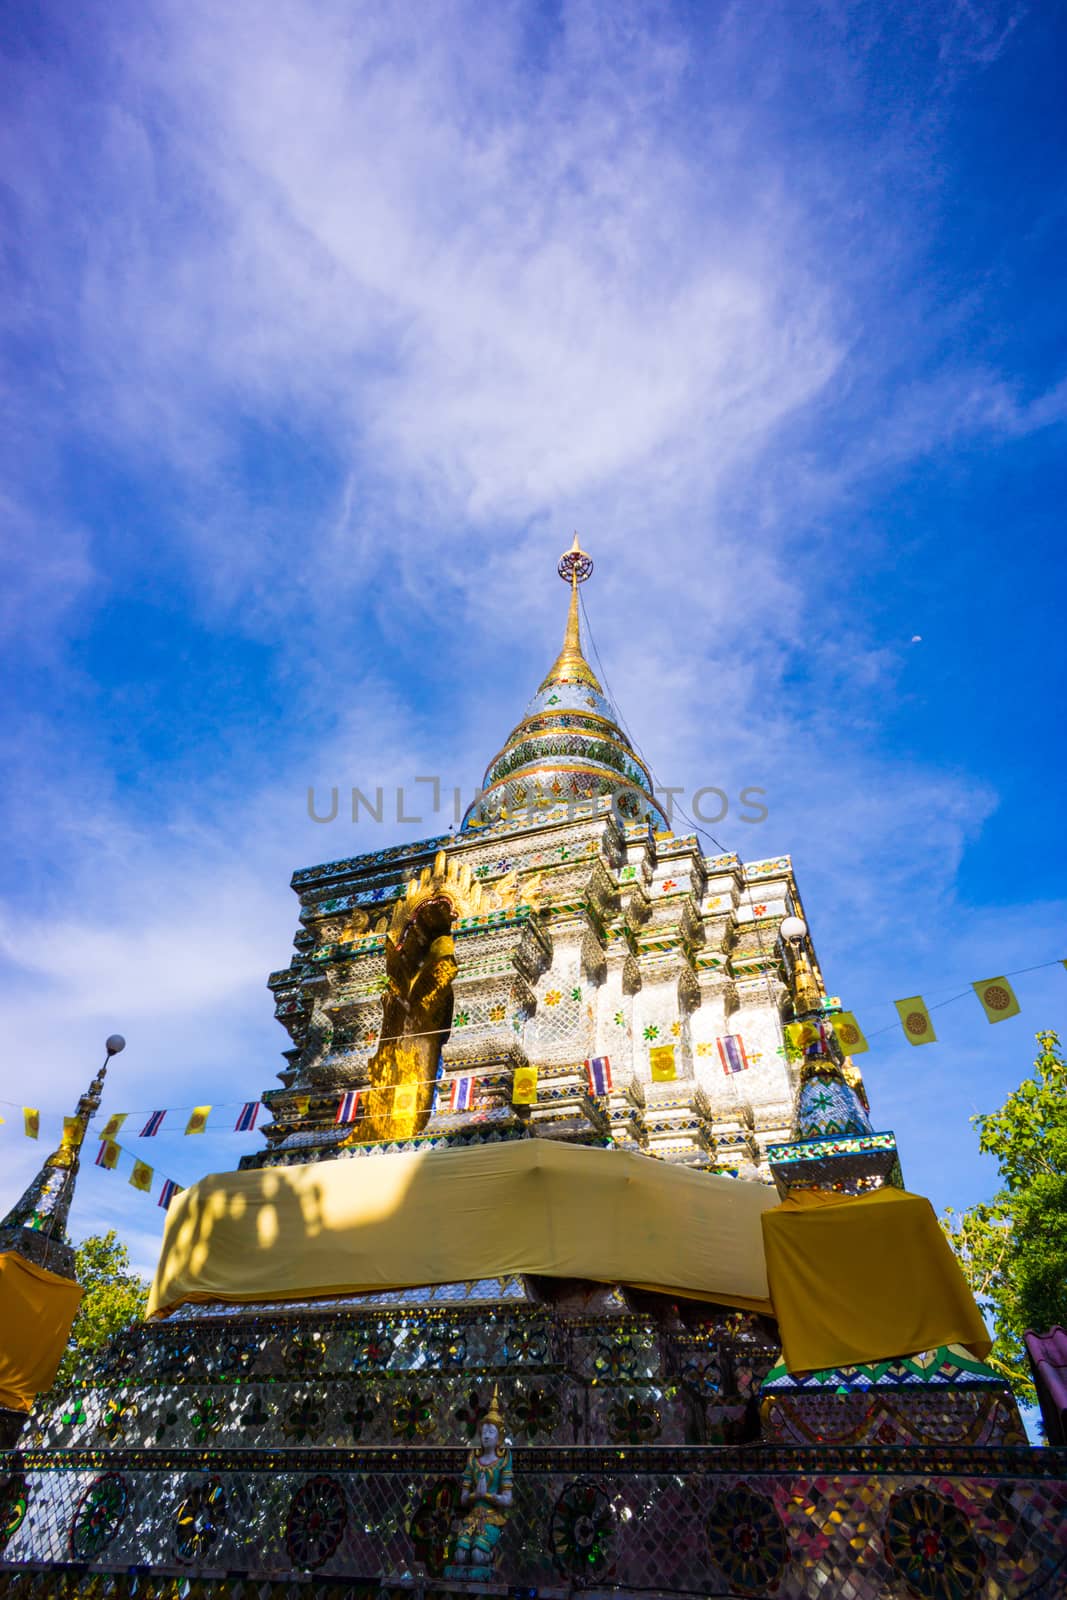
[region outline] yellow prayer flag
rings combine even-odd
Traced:
[[[1015,993],[1007,979],[1001,976],[974,983],[972,985],[984,1009],[987,1019],[992,1024],[1018,1014],[1020,1009]]]
[[[820,1036],[817,1026],[812,1022],[795,1022],[786,1025],[785,1030],[788,1042],[794,1051],[801,1052],[808,1046],[818,1041]]]
[[[514,1071],[512,1096],[512,1103],[518,1105],[528,1105],[536,1103],[538,1074],[537,1067],[519,1067]]]
[[[416,1084],[402,1084],[396,1086],[394,1091],[393,1112],[394,1116],[412,1114],[416,1108]]]
[[[6,1120],[1,1114],[0,1116],[0,1126],[4,1125],[4,1124]]]
[[[129,1113],[118,1113],[110,1116],[101,1133],[101,1141],[115,1141]]]
[[[830,1018],[839,1044],[844,1054],[851,1055],[868,1051],[869,1046],[854,1014],[850,1012],[841,1012]]]
[[[62,1147],[68,1148],[80,1145],[84,1134],[84,1123],[82,1119],[76,1116],[63,1116],[63,1130],[61,1142]]]
[[[307,1116],[310,1109],[310,1096],[305,1094],[297,1096],[293,1104],[293,1108],[298,1116]]]
[[[936,1042],[936,1035],[926,1005],[921,996],[915,996],[894,1002],[906,1036],[912,1045],[920,1045],[930,1042]]]
[[[672,1044],[650,1048],[649,1057],[652,1080],[656,1082],[670,1081],[676,1079],[675,1046]]]
[[[143,1192],[150,1192],[154,1173],[154,1168],[139,1160],[135,1160],[129,1180],[130,1185]]]
[[[212,1109],[210,1105],[194,1107],[185,1129],[186,1135],[203,1133],[206,1128],[209,1114]]]
[[[23,1110],[25,1135],[30,1138],[35,1139],[39,1138],[40,1113],[38,1109],[24,1107]]]
[[[120,1148],[117,1143],[110,1140],[104,1140],[99,1151],[96,1164],[109,1171],[116,1167],[120,1153]]]

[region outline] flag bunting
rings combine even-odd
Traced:
[[[457,1112],[469,1111],[473,1103],[475,1091],[475,1078],[471,1075],[462,1075],[453,1079],[450,1090],[450,1112]]]
[[[609,1057],[587,1058],[585,1062],[589,1092],[592,1097],[604,1097],[612,1091],[612,1075]]]
[[[717,1038],[718,1051],[724,1074],[728,1075],[749,1069],[749,1063],[741,1036],[737,1035],[728,1035]]]
[[[894,1002],[906,1037],[911,1044],[917,1046],[936,1041],[936,1035],[926,1005],[921,996],[914,996],[907,999]]]
[[[650,1047],[649,1056],[651,1078],[655,1082],[673,1081],[677,1075],[674,1044]]]
[[[143,1192],[150,1192],[154,1175],[154,1168],[135,1158],[133,1169],[129,1179],[130,1185]]]
[[[514,1072],[512,1092],[512,1103],[518,1105],[531,1105],[536,1103],[537,1091],[538,1072],[535,1066],[518,1067]]]
[[[335,1118],[335,1124],[346,1124],[355,1120],[358,1110],[360,1098],[360,1091],[349,1091],[344,1094],[339,1102]]]

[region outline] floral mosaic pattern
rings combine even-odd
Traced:
[[[784,1529],[773,1503],[766,1495],[742,1484],[717,1496],[713,1505],[708,1527],[708,1544],[712,1559],[733,1587],[745,1595],[761,1596],[777,1590],[789,1553]]]
[[[25,1480],[21,1474],[13,1474],[0,1481],[0,1553],[21,1526],[26,1516],[28,1498]]]
[[[561,1493],[553,1510],[549,1533],[551,1550],[559,1570],[568,1576],[586,1582],[602,1577],[609,1566],[615,1523],[611,1501],[599,1484],[578,1478]]]
[[[453,1543],[453,1524],[459,1510],[459,1487],[456,1479],[442,1478],[432,1484],[417,1506],[408,1528],[415,1556],[432,1575],[439,1575],[447,1564]]]
[[[72,1520],[69,1536],[70,1553],[75,1559],[92,1560],[106,1548],[114,1537],[126,1513],[128,1502],[128,1494],[124,1479],[119,1474],[109,1473],[98,1478],[84,1491]]]
[[[972,1600],[981,1581],[985,1560],[964,1514],[947,1499],[926,1488],[912,1488],[896,1494],[890,1502],[884,1537],[887,1556],[901,1573],[912,1591],[923,1600]]]
[[[294,1567],[305,1570],[315,1570],[324,1565],[334,1554],[342,1541],[348,1521],[348,1510],[344,1490],[335,1476],[319,1475],[308,1480],[292,1499],[286,1522],[286,1546]]]
[[[219,1477],[213,1476],[189,1490],[179,1506],[175,1518],[174,1553],[179,1562],[191,1565],[206,1564],[206,1558],[227,1524],[226,1496]]]

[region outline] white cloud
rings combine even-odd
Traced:
[[[293,692],[284,725],[267,729],[254,773],[223,757],[184,794],[167,766],[151,767],[152,792],[121,788],[101,743],[27,724],[10,763],[9,835],[30,861],[3,910],[11,1059],[27,1062],[56,1107],[79,1089],[111,1027],[130,1034],[112,1092],[145,1104],[248,1094],[271,1081],[283,1043],[262,980],[287,958],[296,904],[285,885],[291,867],[368,847],[345,822],[318,829],[303,816],[306,785],[405,784],[420,770],[472,786],[555,652],[564,600],[551,568],[575,525],[599,563],[588,599],[612,691],[663,782],[767,787],[771,819],[749,830],[728,819],[714,831],[748,856],[793,851],[830,983],[878,981],[889,941],[928,963],[969,912],[957,899],[960,864],[997,800],[989,785],[879,746],[880,695],[895,683],[904,650],[855,625],[840,639],[819,624],[827,585],[854,581],[847,534],[825,522],[881,474],[956,439],[1008,437],[1063,418],[1062,384],[1034,400],[992,368],[929,357],[949,317],[967,318],[906,287],[923,228],[899,182],[936,182],[937,113],[904,109],[871,141],[792,141],[782,131],[779,86],[812,49],[772,7],[761,31],[737,7],[687,33],[669,9],[575,3],[533,40],[524,5],[420,8],[186,1],[111,20],[101,75],[80,102],[58,69],[37,68],[13,103],[14,136],[36,159],[7,162],[36,290],[0,309],[8,330],[43,337],[59,376],[18,424],[12,498],[46,507],[25,513],[30,575],[20,610],[62,620],[101,589],[100,572],[152,570],[139,525],[63,522],[45,491],[68,430],[80,450],[150,480],[149,539],[169,542],[214,623],[269,639]],[[842,120],[863,103],[883,25],[831,7],[843,43],[820,66]],[[960,5],[949,76],[1003,49],[1015,17]]]

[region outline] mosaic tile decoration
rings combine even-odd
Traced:
[[[867,1450],[842,1471],[837,1450],[818,1462],[811,1451],[756,1452],[743,1460],[652,1448],[622,1451],[514,1451],[516,1500],[500,1541],[491,1585],[500,1594],[521,1586],[550,1594],[572,1590],[779,1596],[781,1600],[808,1600],[829,1595],[865,1600],[910,1596],[929,1600],[1057,1600],[1067,1564],[1067,1482],[1051,1451],[1004,1452],[990,1473],[988,1452],[944,1453],[901,1473],[897,1452]],[[413,1583],[439,1593],[454,1531],[454,1485],[462,1468],[462,1451],[414,1450],[373,1462],[363,1453],[297,1450],[273,1456],[195,1450],[149,1467],[140,1453],[114,1453],[102,1471],[92,1462],[24,1455],[11,1461],[0,1491],[4,1594],[47,1594],[21,1563],[82,1563],[80,1594],[191,1594],[167,1583],[214,1580],[225,1594],[247,1573],[245,1594],[258,1582],[339,1576],[372,1586]],[[149,1568],[153,1586],[121,1587],[131,1573]]]

